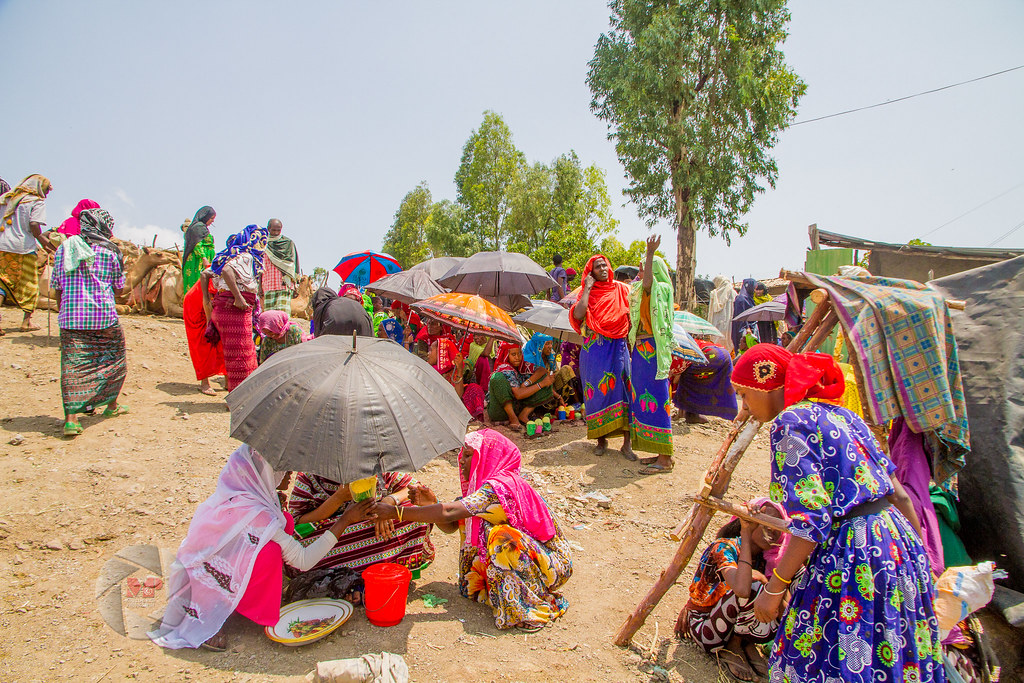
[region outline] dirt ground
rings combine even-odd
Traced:
[[[72,442],[62,438],[58,337],[47,338],[45,310],[35,314],[44,331],[17,333],[18,315],[6,308],[0,350],[0,462],[6,485],[0,508],[0,679],[7,681],[100,680],[300,681],[320,661],[388,651],[404,655],[414,681],[550,680],[597,681],[713,681],[724,677],[714,661],[693,645],[672,638],[673,623],[687,596],[688,571],[647,620],[630,649],[613,646],[612,636],[667,564],[677,545],[666,536],[689,510],[684,498],[692,494],[729,427],[723,420],[692,428],[676,425],[675,471],[646,478],[616,453],[595,458],[582,426],[564,427],[551,436],[523,443],[525,470],[532,473],[574,547],[574,574],[563,590],[571,605],[566,615],[536,635],[496,630],[489,608],[460,598],[456,582],[458,538],[434,531],[438,559],[411,588],[405,621],[391,629],[371,626],[360,607],[346,625],[324,640],[294,649],[271,642],[253,623],[233,616],[229,652],[163,651],[148,641],[124,637],[105,623],[96,598],[98,580],[106,562],[125,547],[150,544],[173,553],[184,536],[195,507],[212,492],[222,464],[238,443],[228,436],[229,416],[223,398],[198,394],[180,319],[125,317],[129,371],[122,398],[132,412],[118,418],[84,417],[85,432]],[[769,473],[765,433],[760,434],[735,473],[729,497],[743,499],[765,493]],[[458,495],[458,477],[451,456],[437,459],[416,475],[446,500]],[[609,510],[584,497],[587,492],[600,492],[612,499]],[[427,592],[449,601],[429,609],[420,597]]]

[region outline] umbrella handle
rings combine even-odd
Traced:
[[[356,341],[357,335],[356,331],[353,331],[352,338],[353,336],[353,345],[352,347],[354,352],[356,349]]]

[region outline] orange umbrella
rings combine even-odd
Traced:
[[[477,295],[452,292],[439,294],[411,305],[421,315],[469,332],[487,335],[521,344],[523,339],[515,323],[505,311]]]

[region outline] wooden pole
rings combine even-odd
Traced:
[[[714,506],[709,497],[721,498],[728,488],[732,473],[743,454],[756,435],[761,425],[758,421],[748,418],[733,428],[706,472],[705,479],[696,497],[701,501],[694,503],[687,518],[670,536],[680,543],[669,565],[620,628],[613,642],[621,647],[627,645],[649,615],[672,586],[688,564],[714,514]],[[791,352],[799,352],[805,342],[813,342],[819,337],[818,345],[829,335],[839,318],[832,309],[830,300],[826,299],[812,313],[801,332],[787,347]]]
[[[712,509],[719,512],[723,512],[739,518],[751,521],[780,533],[790,533],[785,523],[779,518],[759,513],[750,513],[744,506],[721,499],[717,497],[702,498],[695,496],[693,500],[698,504]]]
[[[806,287],[814,287],[818,286],[809,279],[804,273],[782,269],[780,272],[780,278],[787,279],[796,284],[802,285]],[[950,299],[946,299],[945,302],[950,309],[961,310],[966,310],[966,302],[962,300]]]

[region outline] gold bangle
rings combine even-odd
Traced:
[[[785,585],[788,586],[792,583],[792,579],[788,580],[782,578],[777,572],[777,568],[772,569],[773,576]]]
[[[402,510],[402,506],[400,505],[396,505],[396,512],[398,520],[400,523],[403,521],[402,516],[403,515]]]

